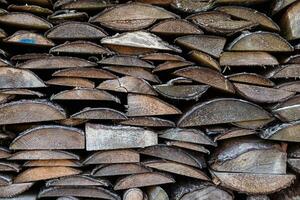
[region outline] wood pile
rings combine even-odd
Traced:
[[[261,200],[300,200],[300,79],[300,0],[138,0],[131,2],[123,0],[0,0],[0,199],[27,200],[43,199],[72,200],[84,199],[133,200]]]

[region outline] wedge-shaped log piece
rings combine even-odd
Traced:
[[[57,9],[59,8],[63,10],[71,10],[90,11],[94,11],[101,10],[103,9],[114,5],[114,1],[112,0],[72,0],[68,1],[64,0],[59,0],[54,4],[54,8]]]
[[[0,90],[0,94],[14,95],[27,96],[31,96],[42,97],[45,95],[39,92],[27,89],[17,88],[15,89],[2,89]]]
[[[19,164],[5,161],[1,161],[0,164],[0,171],[3,172],[18,172],[22,169],[21,168]]]
[[[193,62],[185,61],[167,61],[163,63],[158,65],[155,69],[152,70],[153,73],[160,72],[168,70],[173,70],[179,68],[186,67],[184,66],[189,66],[194,64]]]
[[[84,175],[74,175],[70,176],[66,176],[55,179],[50,180],[46,182],[46,187],[57,186],[102,186],[107,187],[111,185],[108,181],[104,179],[100,179],[94,178],[90,176]]]
[[[25,31],[18,31],[12,35],[11,36],[4,39],[3,41],[7,43],[14,44],[25,45],[47,47],[51,47],[55,45],[53,42],[41,35],[36,33]]]
[[[124,125],[128,125],[144,127],[175,127],[175,123],[169,120],[167,120],[155,117],[133,117],[131,118],[127,118],[129,119],[120,122],[120,124]]]
[[[151,146],[140,150],[139,152],[142,154],[147,155],[172,161],[192,166],[199,168],[202,168],[206,167],[206,164],[203,156],[200,154],[195,155],[187,151],[183,150],[179,148],[169,146],[161,144],[159,145]]]
[[[233,67],[240,66],[251,66],[249,67],[256,66],[262,66],[260,67],[272,65],[277,65],[279,64],[276,58],[270,54],[265,52],[223,52],[220,58],[220,65],[223,66],[229,66]]]
[[[228,79],[233,82],[244,83],[248,84],[264,86],[268,87],[272,87],[275,86],[274,82],[273,82],[265,77],[261,75],[254,73],[249,73],[244,72],[240,73],[232,74],[226,77]]]
[[[274,140],[284,141],[291,142],[300,142],[300,137],[299,133],[300,129],[300,121],[295,121],[295,122],[280,124],[274,126],[267,129],[262,132],[261,132],[260,136],[265,139]]]
[[[207,0],[200,1],[188,0],[173,0],[171,6],[175,9],[179,10],[179,11],[187,13],[195,13],[203,11],[206,11],[212,8],[214,5],[213,1]]]
[[[47,32],[45,34],[47,38],[58,40],[69,40],[98,39],[105,37],[108,34],[100,28],[91,24],[82,22],[65,22],[54,27]]]
[[[88,187],[79,187],[73,186],[71,187],[53,187],[45,188],[39,192],[38,197],[40,198],[51,197],[70,196],[92,198],[100,199],[115,200],[121,200],[119,196],[116,194],[108,190],[101,187],[90,186]]]
[[[127,176],[117,181],[114,187],[114,190],[121,190],[138,187],[144,187],[149,186],[166,184],[170,183],[174,183],[175,181],[172,177],[166,174],[155,172],[147,172],[149,173],[136,174]]]
[[[197,105],[193,107],[188,111],[184,114],[178,122],[178,127],[187,127],[196,126],[217,124],[248,121],[270,119],[272,116],[266,111],[260,107],[256,105],[246,101],[238,99],[230,98],[219,98],[217,99],[211,100]],[[197,116],[204,116],[200,117]],[[230,113],[230,115],[227,114]]]
[[[245,20],[250,21],[259,25],[261,27],[260,28],[272,31],[280,31],[280,28],[273,20],[263,13],[259,12],[256,10],[249,8],[238,6],[225,6],[223,7],[217,7],[216,10],[226,13],[234,17]]]
[[[91,89],[95,87],[95,83],[87,79],[81,78],[77,78],[61,77],[57,77],[59,78],[54,78],[49,80],[45,82],[48,85],[61,86],[76,87],[83,88],[87,88]]]
[[[14,139],[10,145],[10,149],[17,150],[31,150],[54,149],[85,149],[85,137],[84,132],[79,129],[71,127],[52,125],[42,125],[44,126],[39,126],[25,131],[20,133],[18,137]]]
[[[87,107],[89,108],[84,108],[84,109],[72,115],[71,118],[77,119],[81,119],[92,120],[92,119],[99,120],[123,120],[127,119],[127,116],[123,113],[117,110],[112,109],[108,108],[91,108]]]
[[[150,32],[160,35],[167,36],[182,36],[192,34],[203,34],[203,31],[196,26],[185,20],[179,19],[168,19],[170,20],[165,20],[160,22],[156,24],[152,27],[150,28]]]
[[[19,0],[18,2],[26,4],[30,4],[43,6],[48,7],[52,6],[52,1],[50,0]]]
[[[191,167],[187,165],[182,164],[170,161],[160,160],[153,160],[155,161],[150,161],[144,162],[144,165],[147,167],[153,168],[159,170],[168,172],[173,173],[175,174],[189,177],[202,180],[209,181],[209,179],[206,174],[198,169]]]
[[[193,143],[184,142],[178,141],[167,141],[166,144],[170,146],[173,146],[183,148],[188,150],[192,150],[198,152],[204,153],[206,154],[210,154],[210,151],[201,145]]]
[[[11,57],[11,61],[20,62],[24,62],[28,60],[40,58],[47,58],[52,56],[51,54],[43,53],[24,53],[26,54],[21,54],[15,55]]]
[[[158,142],[158,138],[156,133],[141,128],[126,126],[108,126],[97,124],[86,124],[86,147],[87,151],[98,150],[120,149],[125,148],[130,148],[145,147],[157,144]]]
[[[159,133],[159,137],[164,139],[180,141],[193,143],[200,144],[216,146],[216,142],[215,144],[206,134],[199,130],[195,129],[189,129],[171,128],[173,129],[168,129]]]
[[[142,79],[156,83],[160,83],[160,81],[157,76],[156,76],[147,70],[143,68],[139,67],[133,67],[115,66],[109,66],[107,67],[103,67],[103,69],[104,69],[121,74],[131,76]]]
[[[196,100],[198,99],[208,90],[209,86],[207,85],[170,85],[165,84],[161,85],[156,85],[155,84],[154,89],[162,95],[166,97],[171,99],[182,100]]]
[[[94,168],[91,174],[92,176],[97,177],[113,176],[126,175],[142,173],[151,172],[151,170],[147,168],[142,165],[135,163],[122,163],[120,164],[113,164],[98,166]]]
[[[30,168],[22,172],[15,177],[14,182],[15,183],[19,183],[32,182],[41,180],[45,180],[59,177],[73,175],[82,173],[80,172],[82,171],[73,168],[67,167],[36,167],[34,168]]]
[[[295,94],[296,93],[280,89],[271,88],[260,86],[250,85],[246,84],[234,83],[233,84],[235,87],[238,94],[251,101],[259,103],[272,103],[281,102],[287,99]]]
[[[147,62],[136,57],[130,56],[113,56],[111,57],[105,58],[98,62],[101,64],[105,65],[122,66],[129,66],[138,67],[149,68],[151,69],[156,67]]]
[[[222,186],[229,189],[240,192],[250,194],[266,194],[273,193],[290,186],[295,179],[295,175],[284,175],[266,174],[244,173],[236,173],[222,172],[210,171],[214,177],[214,182],[218,183]]]
[[[0,186],[0,197],[3,198],[11,198],[19,195],[30,189],[33,185],[35,183],[18,183],[16,184],[12,184],[5,186]]]
[[[191,58],[193,60],[198,64],[202,66],[208,67],[215,70],[220,71],[221,71],[221,69],[218,61],[207,54],[196,50],[191,50],[193,51],[189,52],[189,55]]]
[[[300,30],[299,26],[296,25],[300,23],[299,13],[300,11],[300,3],[298,2],[296,2],[290,6],[285,12],[283,16],[281,18],[281,26],[283,30],[283,33],[288,40],[292,40],[299,39],[300,37]]]
[[[140,162],[140,157],[139,153],[133,150],[121,149],[123,150],[117,150],[99,151],[94,153],[90,156],[84,161],[83,162],[84,165],[99,164],[103,164],[130,163],[136,163]]]
[[[95,43],[87,41],[76,41],[72,42],[66,42],[60,45],[58,45],[50,49],[50,53],[62,54],[66,54],[85,55],[110,55],[114,53],[111,51]]]
[[[0,159],[4,159],[7,158],[11,156],[11,152],[9,151],[10,150],[5,147],[0,147]],[[1,136],[0,139],[1,140],[2,140]]]
[[[269,72],[267,72],[266,77],[269,78],[275,78],[273,79],[282,78],[299,78],[300,76],[300,64],[288,64],[286,65],[282,65],[276,68],[272,69],[271,68]]]
[[[175,40],[175,43],[190,50],[198,50],[202,52],[206,53],[214,57],[219,57],[222,52],[226,42],[226,38],[216,36],[204,35],[191,35],[187,36],[184,36],[180,37]]]
[[[21,12],[26,12],[38,15],[46,16],[52,14],[53,12],[53,11],[47,8],[42,7],[37,5],[19,5],[11,4],[7,7],[8,11],[14,12],[12,11]]]
[[[172,46],[155,35],[144,31],[133,31],[135,32],[130,32],[119,34],[117,34],[111,37],[106,37],[101,40],[101,44],[102,44],[120,53],[133,55],[141,55],[141,54],[154,52],[158,50],[167,51],[174,51],[180,53],[181,51],[179,48]]]
[[[48,101],[42,100],[19,100],[21,101],[16,101],[0,105],[0,124],[15,124],[22,123],[37,122],[57,120],[64,119],[66,118],[66,115],[63,109],[59,106]]]
[[[283,63],[288,64],[300,64],[300,54],[295,54],[297,55],[292,55],[288,57],[283,60]]]
[[[58,121],[56,122],[62,125],[69,126],[77,126],[85,123],[87,120],[81,119],[68,118],[61,120]]]
[[[293,3],[297,1],[298,0],[275,0],[272,4],[271,10],[271,14],[274,15],[276,14],[282,10],[286,8]]]
[[[74,10],[59,10],[53,13],[53,14],[48,16],[47,18],[50,22],[54,24],[58,24],[70,21],[87,21],[89,17],[87,13],[83,12],[78,12]]]
[[[221,133],[214,138],[214,141],[224,140],[226,139],[240,137],[244,136],[253,135],[257,133],[254,130],[241,128],[232,128],[228,130],[227,130],[222,133]]]
[[[289,158],[288,161],[289,166],[296,172],[299,174],[300,172],[300,159],[298,158]]]
[[[259,31],[257,32],[251,32],[253,33],[247,32],[242,34],[229,44],[227,50],[232,51],[256,51],[277,52],[288,52],[293,51],[293,48],[287,41],[277,34],[268,32]]]
[[[181,69],[178,70],[174,72],[175,75],[185,77],[201,83],[203,83],[226,92],[233,93],[235,92],[233,86],[230,81],[229,81],[219,72],[215,70],[210,69],[210,68],[194,66],[195,67],[189,67]]]
[[[126,114],[128,116],[149,116],[166,115],[170,115],[181,114],[181,111],[172,105],[169,104],[155,97],[149,95],[129,94],[128,95],[127,100],[128,106],[128,110]],[[156,108],[157,109],[152,109],[152,108]]]
[[[60,160],[64,159],[73,160],[77,160],[81,159],[76,155],[69,152],[57,150],[28,150],[26,151],[19,151],[15,153],[10,157],[7,159],[12,160]]]
[[[257,130],[255,129],[260,129],[268,124],[273,121],[274,121],[274,119],[276,118],[272,117],[268,119],[257,120],[245,121],[237,122],[233,122],[232,124],[238,127],[243,128]]]
[[[128,4],[121,4],[110,9],[105,10],[92,18],[88,21],[95,23],[100,23],[101,25],[114,30],[129,31],[137,30],[145,28],[153,24],[157,20],[162,19],[177,18],[176,15],[162,8],[154,6],[148,4],[136,3],[132,3]]]
[[[97,66],[97,64],[86,60],[74,57],[67,57],[57,56],[54,56],[46,58],[41,58],[33,59],[17,65],[17,67],[21,68],[32,69],[61,69],[66,68],[85,67],[92,67]]]
[[[100,89],[113,91],[125,93],[130,93],[145,94],[154,95],[156,96],[157,94],[150,84],[146,81],[142,79],[130,76],[124,76],[124,77],[111,80],[103,81],[102,84],[101,82],[97,88]]]
[[[199,26],[209,32],[220,35],[231,35],[235,33],[250,29],[253,27],[257,26],[257,23],[255,22],[250,21],[242,19],[234,19],[228,14],[222,12],[216,11],[210,11],[208,12],[204,12],[195,14],[187,17],[187,19],[191,20],[192,21]]]
[[[277,108],[271,111],[278,117],[281,121],[288,122],[293,121],[300,120],[300,99],[298,96],[298,102],[294,103],[290,105],[284,106],[284,105]],[[283,105],[285,103],[284,101]]]
[[[123,196],[123,200],[144,200],[149,198],[147,197],[146,197],[141,189],[137,188],[133,188],[126,190],[126,192],[124,192]]]
[[[46,86],[43,82],[37,75],[30,71],[16,68],[14,67],[0,67],[0,87],[1,89],[10,88],[16,89],[17,88],[31,88],[46,87]]]
[[[157,52],[159,53],[151,53],[144,55],[140,56],[141,58],[141,59],[149,61],[184,61],[185,59],[178,55],[167,53]]]
[[[41,18],[35,15],[29,13],[17,12],[13,12],[7,13],[9,12],[5,13],[2,13],[0,17],[0,24],[6,25],[9,26],[13,26],[17,27],[21,29],[39,29],[46,30],[52,27],[52,24]]]
[[[60,160],[53,160],[49,159],[51,160],[34,160],[28,161],[23,164],[23,167],[80,167],[82,166],[80,162],[73,160],[62,159]]]
[[[168,195],[164,189],[159,186],[150,186],[152,187],[147,187],[146,192],[147,195],[149,200],[169,200],[169,199]]]
[[[94,68],[84,68],[78,67],[80,68],[71,68],[67,69],[59,70],[53,73],[52,76],[57,77],[77,77],[81,78],[98,79],[113,79],[117,78],[117,76],[108,71],[102,69]]]
[[[70,90],[66,90],[52,96],[51,95],[51,100],[85,100],[104,101],[112,101],[118,103],[120,103],[120,100],[116,97],[112,95],[105,91],[96,89],[84,88],[77,88]]]
[[[13,180],[13,176],[6,174],[0,173],[0,186],[7,186],[12,184]]]

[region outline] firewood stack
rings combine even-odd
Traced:
[[[31,200],[46,198],[64,200],[91,199],[128,200],[230,200],[235,199],[260,200],[295,200],[300,198],[300,183],[298,179],[300,171],[300,40],[300,0],[138,0],[134,2],[111,0],[0,0],[0,128],[0,199]]]

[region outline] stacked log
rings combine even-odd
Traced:
[[[41,199],[75,200],[82,199],[137,200],[243,199],[252,200],[266,199],[295,200],[300,198],[299,176],[300,170],[300,53],[300,0],[137,0],[133,2],[122,0],[0,0],[0,199],[30,200]]]

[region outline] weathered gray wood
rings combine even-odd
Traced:
[[[35,183],[19,183],[15,184],[11,184],[6,186],[0,186],[0,199],[7,198],[15,197],[16,196],[20,195],[31,188],[34,184]],[[25,198],[23,199],[25,200]]]
[[[102,186],[107,187],[111,185],[111,184],[108,180],[104,179],[94,178],[90,176],[84,175],[74,175],[70,176],[66,176],[55,179],[52,179],[46,182],[46,187],[57,186]]]

